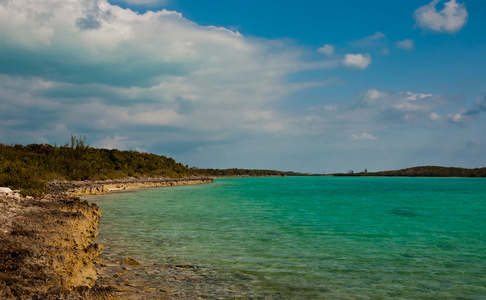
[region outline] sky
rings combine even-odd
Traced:
[[[148,152],[169,156],[190,167],[266,169],[316,173],[375,171],[430,165],[473,168],[486,167],[486,0],[410,0],[406,1],[368,0],[331,1],[325,0],[280,1],[231,0],[0,0],[0,143],[9,144],[47,143],[60,145],[69,141],[72,134],[86,136],[86,142],[93,147]]]

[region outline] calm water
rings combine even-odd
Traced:
[[[393,298],[466,299],[486,299],[486,179],[436,178],[369,178],[287,177],[283,178],[251,178],[218,180],[213,184],[140,190],[134,192],[110,194],[93,198],[103,211],[99,242],[107,249],[117,249],[119,256],[132,256],[146,263],[172,263],[197,265],[223,277],[241,279],[254,296],[278,299],[381,299]]]

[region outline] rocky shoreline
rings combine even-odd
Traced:
[[[39,198],[25,197],[16,192],[0,191],[0,299],[117,299],[117,288],[107,285],[98,284],[98,274],[103,267],[99,257],[103,247],[91,241],[97,234],[97,226],[101,219],[101,211],[98,206],[81,199],[76,195],[98,194],[134,188],[170,186],[213,182],[213,178],[203,177],[181,179],[153,178],[82,182],[53,182],[49,184],[50,193]]]
[[[52,194],[67,194],[75,196],[92,195],[106,194],[110,192],[130,189],[147,188],[172,186],[210,183],[215,180],[211,177],[187,177],[179,179],[169,178],[132,178],[111,180],[95,181],[54,181],[49,183],[48,191]]]

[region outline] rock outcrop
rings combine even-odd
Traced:
[[[74,195],[101,194],[113,191],[147,187],[157,187],[209,183],[214,179],[206,177],[195,177],[181,179],[159,178],[136,178],[102,181],[82,181],[76,182],[58,181],[49,183],[49,194],[39,198],[25,197],[7,188],[0,189],[0,299],[114,299],[119,293],[118,289],[109,285],[101,286],[97,285],[97,269],[95,263],[99,257],[102,247],[92,242],[92,238],[97,237],[97,227],[101,217],[101,211],[98,206],[82,200]],[[134,258],[127,258],[126,264],[135,267],[141,265]]]
[[[101,210],[95,204],[90,204],[75,197],[63,195],[47,195],[41,198],[23,197],[16,193],[0,193],[0,299],[57,299],[61,298],[74,299],[110,299],[113,292],[110,288],[103,288],[95,285],[97,277],[94,261],[101,251],[101,247],[90,240],[97,235],[97,226],[101,217]]]
[[[191,177],[187,178],[178,179],[168,178],[132,178],[111,180],[95,181],[54,181],[49,183],[49,189],[50,193],[61,194],[67,194],[79,196],[86,195],[92,195],[103,194],[116,191],[141,188],[162,187],[182,185],[201,184],[213,182],[214,179],[209,177]]]

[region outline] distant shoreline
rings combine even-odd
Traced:
[[[430,166],[418,166],[420,167],[415,167],[398,170],[372,172],[362,171],[364,172],[355,173],[354,171],[350,171],[347,173],[340,173],[330,174],[327,176],[341,176],[364,177],[446,177],[469,178],[482,178],[486,177],[486,167],[472,169],[452,167]]]

